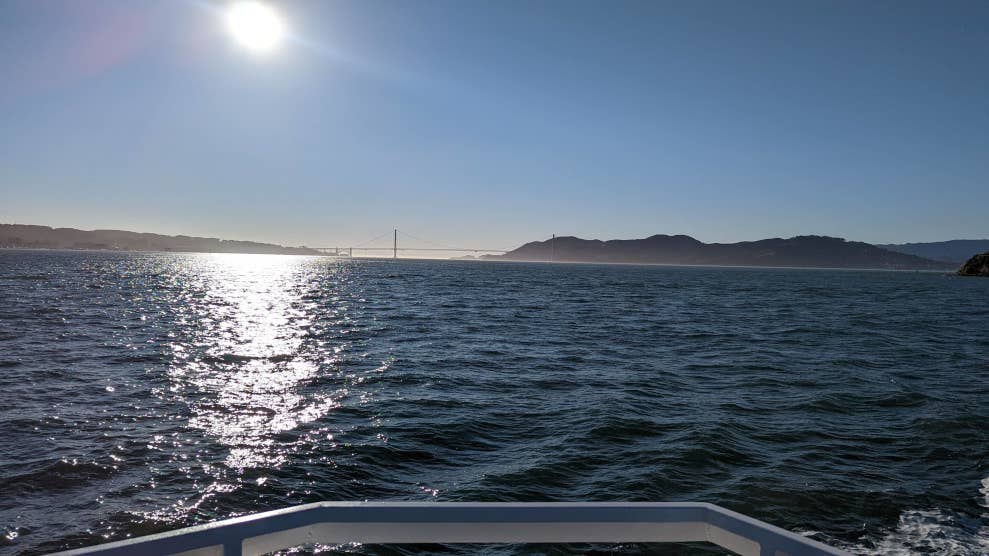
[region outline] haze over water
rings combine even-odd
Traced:
[[[28,554],[81,546],[317,500],[574,501],[712,501],[859,553],[981,554],[989,550],[989,376],[989,282],[934,273],[355,260],[277,256],[7,251],[0,253],[0,495],[0,554]],[[543,553],[551,548],[493,547],[488,553]],[[345,547],[360,554],[406,553],[400,548]],[[608,551],[616,547],[570,547],[571,552]],[[646,553],[655,548],[631,546],[624,553]]]

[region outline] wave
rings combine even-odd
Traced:
[[[72,489],[95,480],[107,479],[115,474],[118,470],[118,465],[103,464],[93,461],[82,461],[61,459],[56,461],[50,461],[36,469],[23,474],[0,478],[0,492],[10,495],[24,495],[48,491]]]
[[[920,554],[951,556],[984,556],[989,553],[989,512],[984,512],[980,517],[938,509],[932,510],[908,510],[901,512],[896,527],[874,542],[867,542],[846,548],[855,553],[866,555],[905,556]],[[978,505],[989,509],[989,476],[981,481],[980,493],[982,497]]]
[[[265,356],[243,355],[228,353],[214,355],[207,355],[201,359],[206,363],[243,363],[255,361],[265,361],[275,363],[284,362],[293,360],[295,356],[291,354],[278,354]]]
[[[983,556],[989,552],[989,527],[984,524],[986,520],[937,510],[909,510],[901,513],[896,528],[874,543],[870,543],[848,548],[852,552],[865,555],[908,556],[918,554],[927,554],[949,556]]]

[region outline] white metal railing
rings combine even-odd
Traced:
[[[256,555],[308,544],[365,543],[369,544],[462,543],[657,543],[708,542],[744,556],[805,556],[844,555],[848,553],[744,515],[707,503],[446,503],[412,502],[320,502],[236,518],[163,533],[58,553],[62,556],[89,555],[111,556],[132,555],[233,556]]]

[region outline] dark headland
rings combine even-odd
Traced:
[[[145,251],[270,254],[319,255],[318,251],[304,247],[285,247],[273,244],[179,235],[173,236],[115,230],[96,230],[88,231],[69,228],[55,228],[34,225],[0,224],[0,247],[13,248],[82,249],[126,251]]]
[[[958,270],[958,274],[964,276],[976,276],[989,277],[989,251],[972,257]]]
[[[558,237],[552,240],[531,242],[503,255],[488,255],[483,258],[491,260],[534,261],[695,265],[897,269],[902,270],[954,270],[958,265],[884,249],[870,244],[823,236],[799,236],[786,239],[777,238],[755,241],[723,244],[715,243],[707,244],[686,235],[655,235],[644,239],[600,241],[569,237]]]

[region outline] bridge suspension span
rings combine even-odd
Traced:
[[[394,259],[398,258],[399,251],[406,252],[441,252],[482,253],[506,253],[508,249],[494,249],[471,247],[455,247],[436,243],[401,231],[394,228],[391,232],[387,232],[356,245],[345,247],[316,247],[312,248],[325,254],[333,256],[353,257],[355,252],[372,252],[391,251]],[[415,247],[399,246],[399,235],[405,238],[431,245],[427,247]],[[370,245],[388,236],[392,235],[392,246],[374,246]]]

